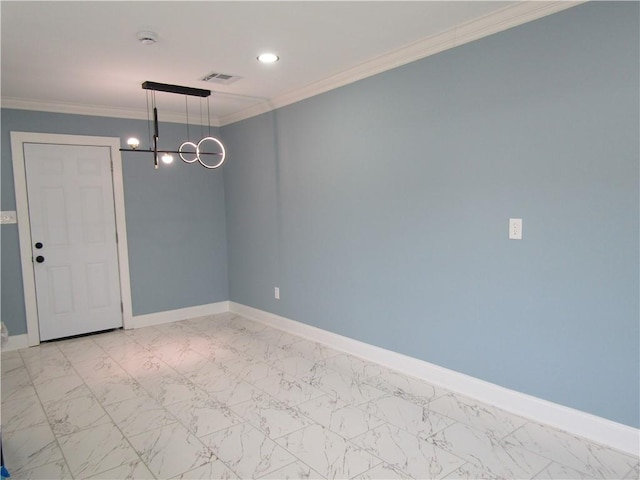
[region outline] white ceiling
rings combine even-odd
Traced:
[[[225,124],[290,103],[454,46],[571,6],[567,2],[395,1],[292,1],[282,2],[260,1],[118,1],[104,2],[82,1],[2,1],[1,6],[1,91],[3,107],[20,108],[138,118],[146,118],[146,95],[139,85],[146,80],[214,90],[210,103],[214,124]],[[160,119],[180,121],[185,114],[185,98],[179,94],[159,93],[157,97]],[[198,80],[211,71],[241,76],[240,80],[230,85],[206,83]],[[157,32],[158,42],[147,47],[138,42],[136,33],[145,30]],[[266,50],[280,55],[280,61],[270,65],[260,64],[255,57]],[[198,99],[190,98],[191,115],[198,111]]]

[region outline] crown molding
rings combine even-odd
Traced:
[[[485,16],[462,24],[443,32],[420,40],[388,53],[384,54],[346,70],[298,89],[262,102],[232,114],[212,119],[212,126],[219,127],[253,117],[294,103],[412,62],[511,28],[561,11],[585,3],[586,0],[568,1],[541,1],[533,0],[512,4]],[[147,110],[140,110],[49,102],[2,97],[2,107],[27,110],[147,120]],[[186,123],[186,116],[173,113],[165,113],[162,120],[167,122]]]
[[[570,1],[559,1],[526,1],[507,6],[490,14],[457,26],[441,33],[425,38],[396,50],[360,64],[354,67],[296,90],[229,115],[219,118],[222,126],[230,124],[280,108],[314,96],[438,53],[552,14],[585,3],[586,0]]]
[[[2,97],[1,104],[2,108],[24,110],[40,111],[45,112],[83,115],[141,120],[149,120],[148,112],[145,110],[118,108],[105,106],[85,105],[56,102],[47,102],[43,101],[8,97]],[[162,114],[161,122],[165,122],[187,124],[186,115],[167,112]],[[211,126],[218,127],[222,126],[217,118],[211,118]],[[199,124],[198,119],[190,118],[189,124]]]

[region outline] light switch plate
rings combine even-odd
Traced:
[[[509,239],[513,239],[518,240],[522,239],[522,218],[509,218]]]
[[[16,211],[4,211],[0,212],[0,224],[16,224],[17,220]]]

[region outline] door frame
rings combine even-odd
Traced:
[[[106,137],[37,133],[32,132],[10,132],[19,240],[28,340],[29,347],[40,344],[39,325],[37,306],[35,276],[33,268],[32,239],[28,205],[27,184],[23,143],[68,145],[95,146],[109,147],[111,157],[116,229],[118,238],[117,247],[123,325],[125,329],[132,328],[132,307],[127,236],[126,229],[122,163],[120,151],[120,139],[116,137]]]

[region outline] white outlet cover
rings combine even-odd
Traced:
[[[519,240],[522,239],[522,218],[509,218],[509,239]]]

